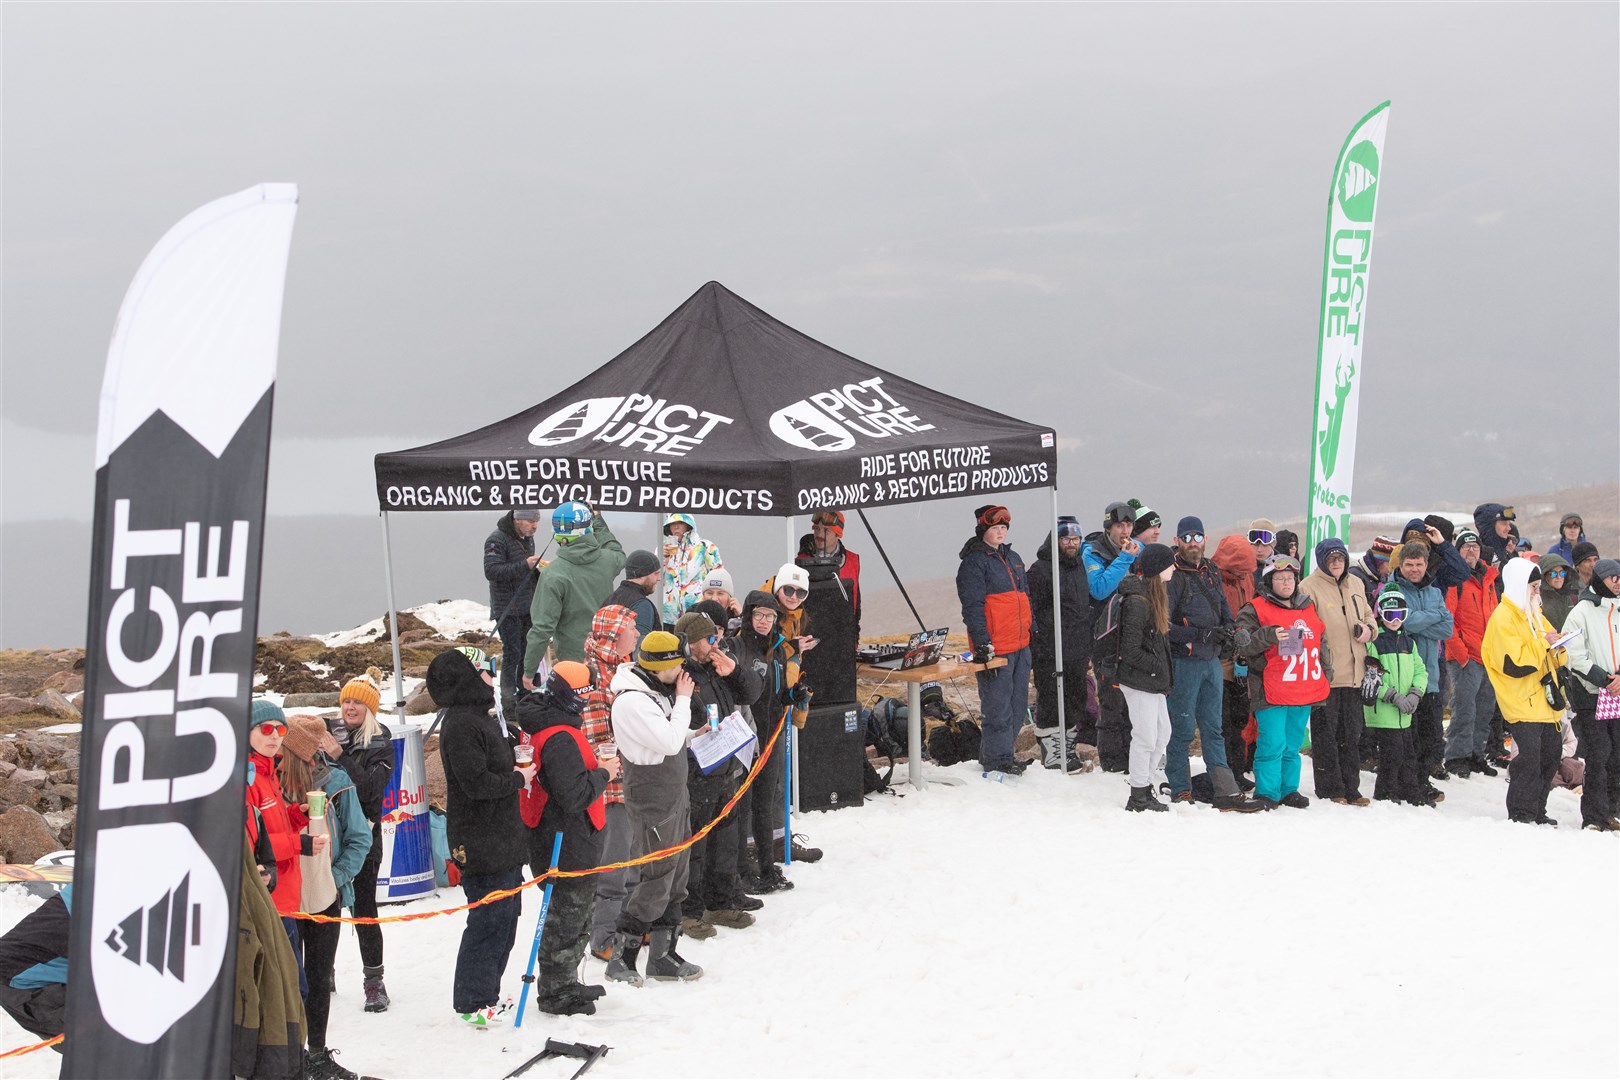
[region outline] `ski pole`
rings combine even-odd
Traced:
[[[536,980],[534,973],[543,932],[551,901],[555,877],[548,879],[544,887],[542,901],[525,972],[522,978],[523,986],[514,1027],[521,1029],[530,987]],[[556,871],[559,861],[563,835],[560,829],[555,835],[549,870]]]
[[[784,797],[784,865],[791,865],[792,861],[791,845],[792,841],[791,819],[792,815],[792,747],[794,729],[791,725],[791,704],[784,718],[785,723],[782,740],[783,755]]]

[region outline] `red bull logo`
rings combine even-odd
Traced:
[[[428,814],[421,729],[403,726],[393,732],[395,769],[382,803],[381,829],[382,853],[377,882],[378,902],[400,902],[431,894],[434,890],[431,830]]]

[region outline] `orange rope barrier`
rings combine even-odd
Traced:
[[[24,1046],[0,1053],[0,1059],[19,1057],[40,1050],[61,1044],[64,1040],[64,1035],[59,1034],[51,1039],[34,1044]]]
[[[770,739],[754,762],[742,784],[713,820],[682,842],[638,858],[575,871],[549,870],[513,888],[493,891],[476,902],[442,909],[391,916],[368,917],[340,916],[296,912],[286,917],[312,922],[363,925],[377,925],[419,921],[466,911],[515,896],[552,878],[571,878],[584,877],[663,860],[688,849],[706,837],[724,820],[751,785],[770,756],[786,727],[788,712],[784,710],[783,715]]]

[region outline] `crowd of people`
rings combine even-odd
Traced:
[[[1555,826],[1545,807],[1555,781],[1580,787],[1583,829],[1620,832],[1620,759],[1613,728],[1620,715],[1620,561],[1601,558],[1578,513],[1561,517],[1558,542],[1543,556],[1519,535],[1513,507],[1482,503],[1464,525],[1435,514],[1409,520],[1399,537],[1378,536],[1358,559],[1334,536],[1316,543],[1307,575],[1295,535],[1262,518],[1216,544],[1211,558],[1202,520],[1184,515],[1164,545],[1162,515],[1134,500],[1107,505],[1099,529],[1086,535],[1075,517],[1061,516],[1028,572],[1007,540],[1011,517],[1003,506],[980,507],[975,538],[963,550],[957,585],[977,659],[1007,656],[1008,668],[979,674],[987,769],[1022,771],[1005,751],[1022,722],[1023,663],[1034,663],[1036,737],[1047,768],[1086,769],[1076,743],[1092,744],[1103,770],[1129,773],[1129,811],[1166,810],[1158,795],[1241,814],[1311,805],[1298,786],[1308,737],[1316,799],[1354,807],[1385,800],[1433,808],[1446,797],[1438,782],[1509,771],[1505,806],[1512,821]],[[1188,754],[1196,732],[1204,761],[1203,784],[1190,774]],[[1362,792],[1362,773],[1377,774],[1371,798]],[[1061,625],[1053,626],[1053,589],[1058,589]],[[1158,793],[1152,782],[1161,762],[1166,780]],[[1069,731],[1060,737],[1059,697]],[[1009,672],[1017,688],[996,685]]]
[[[1294,535],[1263,519],[1211,546],[1200,517],[1183,515],[1163,544],[1164,517],[1135,500],[1108,504],[1095,531],[1063,515],[1028,568],[1011,544],[1012,516],[1004,505],[980,506],[955,578],[978,681],[981,771],[1000,780],[1025,771],[1016,738],[1032,722],[1039,763],[1052,770],[1125,772],[1130,812],[1201,802],[1238,814],[1312,805],[1300,788],[1308,732],[1315,799],[1357,808],[1378,800],[1434,808],[1445,798],[1439,783],[1507,770],[1506,809],[1511,821],[1552,826],[1546,803],[1554,782],[1580,786],[1583,829],[1620,832],[1620,560],[1601,558],[1576,513],[1563,516],[1559,541],[1543,556],[1518,536],[1513,507],[1487,502],[1463,525],[1429,514],[1354,556],[1339,537],[1316,543],[1307,574]],[[751,762],[778,729],[806,723],[819,672],[853,662],[812,633],[811,588],[835,587],[840,617],[860,622],[859,557],[843,547],[844,515],[818,512],[793,558],[740,598],[719,550],[684,513],[664,521],[664,552],[625,551],[601,513],[571,502],[551,514],[552,561],[534,549],[542,513],[518,508],[501,517],[483,550],[502,662],[474,647],[446,649],[428,665],[425,688],[439,710],[450,870],[470,905],[456,960],[450,1003],[461,1023],[479,1030],[503,1025],[516,1003],[501,988],[517,937],[525,879],[628,862],[608,872],[556,878],[536,957],[534,1006],[553,1015],[593,1014],[606,986],[580,981],[585,953],[606,962],[605,980],[628,986],[701,977],[681,942],[751,927],[770,894],[794,887],[779,864],[820,859],[784,822],[782,753],[771,753],[747,786]],[[392,733],[378,720],[380,674],[373,668],[342,687],[339,714],[325,720],[254,700],[249,725],[235,1070],[241,1076],[353,1078],[326,1042],[340,925],[301,917],[354,915],[365,1012],[387,1011],[382,931],[375,922],[383,807],[395,760]],[[17,968],[0,990],[0,1004],[32,1031],[59,1031],[65,969],[42,936],[67,926],[68,890],[0,942],[0,961]],[[748,737],[700,763],[692,744],[740,724]],[[1205,769],[1190,769],[1195,738]]]

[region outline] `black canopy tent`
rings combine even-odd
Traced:
[[[796,546],[792,516],[824,509],[872,508],[932,499],[1051,487],[1056,522],[1056,433],[939,392],[853,358],[806,336],[711,280],[636,343],[584,378],[544,401],[496,423],[427,446],[376,455],[375,468],[383,525],[397,699],[402,696],[388,520],[390,513],[552,507],[576,499],[604,511],[663,513],[674,511],[787,518],[788,550]],[[981,373],[986,381],[1002,377],[992,362]],[[1061,626],[1054,588],[1054,625]]]

